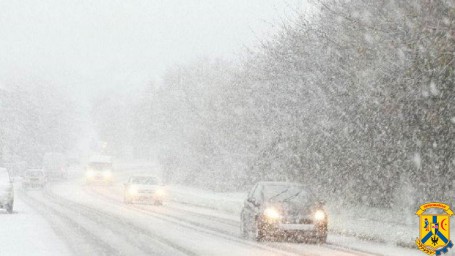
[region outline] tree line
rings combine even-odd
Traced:
[[[391,207],[404,203],[415,204],[431,200],[450,200],[448,192],[455,190],[454,178],[455,114],[454,100],[455,7],[453,1],[403,0],[354,1],[315,1],[317,12],[310,15],[303,13],[292,19],[283,21],[278,32],[249,49],[235,60],[202,59],[169,68],[161,81],[129,95],[111,95],[99,98],[95,103],[92,112],[98,132],[114,155],[145,159],[159,159],[169,181],[178,182],[220,190],[244,189],[259,180],[280,180],[297,181],[310,185],[323,196],[372,206]],[[405,194],[412,198],[403,200]]]
[[[76,133],[78,116],[74,103],[68,93],[61,89],[61,87],[42,82],[23,79],[15,82],[5,82],[0,84],[0,166],[11,168],[13,172],[20,172],[27,168],[41,168],[44,154],[48,152],[53,152],[68,153],[74,146],[78,138]]]

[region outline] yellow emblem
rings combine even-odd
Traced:
[[[418,248],[429,255],[441,255],[442,253],[446,253],[449,249],[453,247],[453,243],[450,239],[450,217],[454,214],[450,208],[447,204],[436,202],[431,203],[423,204],[416,213],[419,217],[419,238],[417,238],[416,243]],[[425,210],[426,211],[433,208],[441,209],[445,212],[441,214],[425,214]]]

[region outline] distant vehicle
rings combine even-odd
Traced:
[[[7,212],[11,214],[13,212],[14,198],[14,189],[13,184],[10,178],[10,176],[6,168],[0,168],[0,208],[6,209]]]
[[[67,179],[68,177],[67,163],[65,155],[61,153],[57,153],[53,152],[51,153],[46,153],[43,158],[43,170],[48,179]]]
[[[113,175],[112,171],[113,167],[112,160],[110,156],[104,156],[100,155],[91,157],[88,164],[86,168],[85,179],[87,184],[112,184],[113,179]]]
[[[22,187],[26,189],[29,188],[44,188],[47,182],[47,178],[45,174],[42,170],[43,169],[28,169],[24,174],[22,182]]]
[[[323,207],[323,202],[319,202],[312,193],[301,184],[296,183],[278,182],[259,182],[253,187],[244,203],[244,206],[241,212],[241,233],[244,238],[252,238],[259,241],[269,238],[293,238],[300,241],[303,240],[311,241],[312,239],[319,243],[325,243],[327,236],[328,217],[326,212]]]
[[[28,166],[27,162],[23,161],[15,161],[17,162],[12,162],[4,163],[4,167],[7,169],[9,174],[12,179],[17,176],[22,176],[26,170],[27,170]]]
[[[158,178],[153,176],[147,176],[133,176],[129,178],[127,183],[124,184],[124,202],[128,204],[135,202],[152,202],[156,205],[162,205],[165,195],[165,191],[163,186]]]

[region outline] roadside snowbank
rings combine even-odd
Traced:
[[[63,241],[55,234],[53,230],[43,218],[31,208],[22,202],[19,197],[16,196],[14,214],[8,214],[4,211],[0,209],[0,227],[2,231],[2,235],[0,237],[0,255],[17,256],[27,255],[42,256],[47,256],[60,255],[64,256],[68,255],[72,255],[65,245]]]
[[[343,235],[356,237],[364,239],[413,248],[415,239],[418,237],[418,227],[417,216],[410,216],[415,218],[415,225],[406,224],[402,219],[408,218],[405,215],[400,218],[394,219],[390,216],[397,216],[401,214],[392,210],[370,208],[361,206],[341,207],[335,203],[327,203],[327,207],[330,214],[329,228],[332,232]],[[243,205],[243,202],[247,195],[247,192],[231,193],[219,193],[201,189],[176,185],[174,186],[169,186],[169,193],[172,195],[171,200],[181,203],[193,205],[218,210],[227,213],[239,216]]]
[[[345,236],[350,236],[373,241],[404,247],[415,248],[415,240],[418,236],[418,218],[412,211],[400,209],[388,209],[372,208],[359,205],[343,206],[338,202],[328,202],[327,206],[329,213],[329,228],[331,232]],[[198,188],[189,187],[180,185],[169,185],[168,187],[171,200],[180,203],[203,207],[216,210],[237,216],[239,216],[245,199],[248,192],[226,193],[220,193]],[[124,177],[131,172],[145,171],[149,172],[158,169],[156,164],[147,163],[145,164],[140,162],[132,164],[123,164],[122,167]]]

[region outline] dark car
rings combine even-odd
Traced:
[[[252,238],[258,241],[269,238],[293,238],[299,241],[315,241],[319,243],[325,243],[327,236],[328,215],[323,207],[323,202],[318,200],[310,190],[306,189],[304,185],[298,183],[278,182],[259,182],[253,187],[244,203],[244,206],[241,213],[241,233],[244,238]]]

